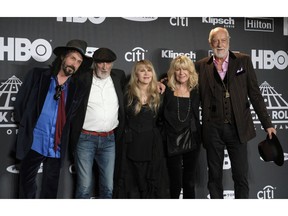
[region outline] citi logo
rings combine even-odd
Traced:
[[[147,22],[154,21],[158,19],[158,17],[123,17],[123,19],[130,20],[130,21],[143,22]]]
[[[19,165],[12,165],[8,167],[7,166],[6,171],[8,171],[9,173],[18,174],[19,174]],[[39,169],[38,168],[38,173],[42,173],[43,171],[43,163],[41,163]]]
[[[145,59],[145,53],[149,52],[148,51],[140,47],[135,47],[132,51],[128,52],[125,53],[125,60],[128,62],[134,62],[139,61]]]
[[[39,62],[43,62],[47,61],[50,57],[52,53],[52,48],[50,44],[47,40],[43,39],[35,39],[37,40],[31,42],[29,39],[25,38],[17,38],[7,37],[9,38],[0,37],[0,61],[5,61],[3,60],[12,61],[28,61],[32,58],[37,61]]]
[[[223,193],[223,198],[226,199],[234,199],[235,198],[234,191],[235,190],[224,190]],[[207,197],[209,200],[211,198],[210,194],[208,194]]]
[[[264,187],[262,191],[261,189],[257,194],[257,198],[260,199],[274,199],[274,193],[276,189],[277,188],[270,185],[268,185]]]
[[[178,56],[181,55],[185,55],[194,61],[196,61],[196,52],[191,51],[187,52],[176,52],[173,50],[162,50],[161,53],[161,57],[164,58],[169,58],[173,59]]]
[[[255,31],[270,32],[274,32],[274,19],[272,18],[245,18],[244,21],[244,27],[245,31]]]
[[[288,55],[286,51],[280,50],[276,52],[274,52],[271,50],[251,50],[251,56],[254,69],[266,69],[270,70],[274,68],[275,67],[280,70],[283,70],[287,68],[288,64]]]
[[[211,24],[214,26],[215,25],[224,25],[224,27],[229,28],[234,28],[235,24],[235,20],[232,18],[231,17],[227,18],[220,18],[206,17],[202,17],[202,23],[206,23]]]
[[[104,17],[58,17],[56,18],[57,22],[61,22],[76,23],[86,23],[84,22],[89,21],[94,24],[100,24],[104,22],[106,18]]]
[[[189,27],[188,26],[188,17],[171,17],[169,21],[170,21],[170,25],[175,26]]]

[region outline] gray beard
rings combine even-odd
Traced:
[[[95,74],[98,78],[103,79],[104,79],[110,76],[110,73],[108,72],[104,73],[100,72],[95,72]]]
[[[224,54],[221,53],[220,55],[219,53],[216,48],[215,50],[213,50],[214,55],[218,58],[222,58],[221,59],[226,57],[229,51],[227,50],[226,49]]]

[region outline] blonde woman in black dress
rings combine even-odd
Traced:
[[[123,147],[122,178],[121,198],[168,198],[167,194],[168,188],[167,183],[168,179],[168,175],[166,171],[166,163],[164,157],[162,138],[157,124],[158,114],[160,106],[160,95],[157,86],[157,77],[152,63],[148,60],[141,60],[136,63],[132,70],[125,97],[126,117],[126,125],[125,142]]]
[[[183,188],[183,198],[195,198],[195,176],[201,138],[199,115],[198,75],[191,59],[184,55],[183,56],[179,56],[172,60],[167,74],[168,78],[168,81],[163,102],[164,135],[164,140],[166,145],[167,155],[167,162],[169,174],[170,186],[170,192],[171,198],[178,199],[182,188]]]

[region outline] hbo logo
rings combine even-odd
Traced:
[[[252,49],[251,54],[253,65],[253,66],[256,70],[256,66],[258,65],[258,69],[272,69],[275,67],[280,70],[283,70],[287,68],[288,64],[288,55],[286,51],[280,50],[274,53],[273,51],[269,50],[257,50],[253,50]]]
[[[5,56],[7,56],[7,61],[28,61],[31,57],[35,60],[39,62],[43,62],[47,61],[50,57],[52,53],[52,48],[49,42],[43,39],[36,39],[35,41],[31,42],[29,39],[25,38],[14,38],[8,37],[6,41],[7,42],[5,42],[3,37],[0,37],[0,61],[1,61],[5,60]]]

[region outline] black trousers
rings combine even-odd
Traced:
[[[43,162],[43,171],[41,187],[40,198],[57,198],[58,185],[60,172],[60,159],[56,158],[52,158],[46,157],[40,154],[33,150],[30,150],[26,157],[22,160],[20,170],[20,198],[26,198],[31,199],[36,198],[37,189],[36,178],[38,171],[42,162]]]
[[[210,194],[210,198],[223,199],[223,185],[222,183],[223,171],[224,149],[226,148],[228,152],[231,163],[232,176],[234,183],[234,190],[235,198],[249,198],[249,189],[247,177],[248,175],[247,145],[247,143],[241,143],[237,134],[236,127],[232,124],[228,123],[219,128],[211,126],[210,129],[209,134],[204,134],[209,140],[206,144],[207,159],[208,165],[208,187]]]
[[[197,165],[200,149],[201,148],[198,148],[190,152],[174,156],[167,157],[167,164],[169,177],[170,191],[170,197],[173,199],[179,199],[181,188],[183,188],[183,198],[186,199],[191,199],[195,198],[195,191],[196,169]]]

